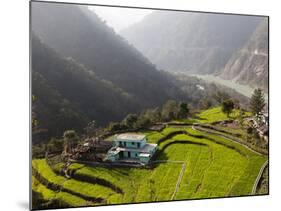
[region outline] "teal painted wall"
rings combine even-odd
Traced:
[[[144,141],[139,142],[129,141],[124,141],[114,140],[114,141],[113,145],[116,146],[122,147],[133,148],[140,148],[144,147],[145,143],[146,145],[146,140]]]
[[[139,152],[135,152],[129,151],[131,152],[125,151],[123,153],[124,158],[135,158],[139,158]],[[129,156],[130,154],[130,157]]]

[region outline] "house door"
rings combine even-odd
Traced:
[[[131,156],[131,152],[128,152],[128,158],[132,157]]]
[[[123,151],[120,151],[119,153],[119,157],[121,160],[124,156]]]

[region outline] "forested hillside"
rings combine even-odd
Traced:
[[[170,71],[177,72],[186,72],[200,74],[214,74],[221,70],[225,65],[233,54],[247,42],[255,29],[262,18],[258,17],[254,17],[231,15],[183,12],[163,11],[156,11],[147,16],[140,22],[120,32],[124,37],[160,68]]]
[[[161,104],[167,100],[167,98],[180,96],[180,94],[174,85],[170,83],[169,79],[166,75],[159,71],[144,57],[135,49],[127,43],[124,39],[119,36],[93,13],[85,7],[81,7],[74,5],[69,5],[65,4],[57,5],[47,3],[41,4],[34,3],[32,7],[33,8],[32,19],[32,28],[37,35],[49,46],[65,57],[71,57],[91,70],[104,79],[110,81],[116,86],[120,88],[135,98],[139,104],[148,107]]]
[[[186,101],[190,106],[195,108],[203,104],[213,104],[217,102],[213,99],[213,94],[224,88],[206,84],[201,81],[191,77],[176,76],[163,71],[159,71],[154,65],[124,39],[118,35],[86,7],[82,7],[75,5],[60,4],[56,5],[48,3],[38,4],[34,1],[32,8],[32,93],[35,97],[33,104],[34,110],[39,123],[39,127],[45,131],[45,139],[54,136],[61,136],[64,130],[71,129],[82,132],[83,128],[91,121],[96,121],[98,127],[107,125],[108,123],[122,120],[128,113],[139,113],[147,109],[151,109],[162,106],[168,100]],[[231,90],[230,92],[237,99],[246,101]]]
[[[253,87],[257,86],[262,88],[266,91],[268,91],[268,20],[263,20],[258,26],[254,33],[252,35],[248,42],[238,51],[234,54],[223,69],[220,75],[223,79],[235,80],[240,83],[249,85]]]
[[[94,119],[100,124],[104,124],[114,120],[119,120],[130,111],[136,111],[140,109],[140,105],[136,103],[134,97],[115,86],[110,82],[98,77],[91,71],[71,58],[64,58],[53,50],[45,45],[33,34],[32,43],[32,79],[33,95],[35,96],[34,109],[41,128],[47,128],[50,135],[56,135],[60,134],[65,130],[71,128],[79,130],[83,128],[90,120]]]

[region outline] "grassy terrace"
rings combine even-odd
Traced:
[[[88,197],[87,196],[95,198],[102,198],[106,199],[110,201],[112,195],[116,194],[110,189],[106,187],[96,184],[92,184],[84,182],[82,182],[72,179],[66,179],[65,177],[55,174],[47,163],[45,159],[39,159],[37,160],[33,160],[32,162],[32,166],[43,178],[47,179],[49,183],[54,184],[58,186],[60,186],[67,190],[67,191],[76,193],[81,194],[82,199],[84,195],[86,199]]]
[[[67,180],[63,177],[55,174],[48,165],[45,160],[33,160],[33,167],[45,178],[52,183],[58,184],[67,189],[86,195],[105,199],[107,204],[154,201],[164,201],[174,199],[188,199],[246,195],[250,195],[257,176],[262,165],[268,158],[248,149],[242,145],[219,136],[195,130],[190,126],[183,127],[168,127],[160,132],[144,132],[147,136],[149,142],[156,143],[162,138],[176,131],[183,131],[183,134],[176,134],[159,142],[159,153],[155,160],[170,162],[160,163],[151,169],[127,168],[107,168],[97,167],[95,168],[79,164],[72,164],[69,168],[75,171],[75,175],[88,177],[99,178],[109,182],[122,190],[122,193],[115,192],[111,189],[100,184],[93,184],[73,179]],[[37,180],[33,188],[37,192],[42,192],[45,198],[59,198],[63,201],[73,206],[82,206],[87,202],[82,198],[77,197],[70,201],[68,193],[60,192],[59,195],[48,189]],[[213,108],[199,114],[197,119],[191,120],[193,121],[208,123],[229,119],[225,115],[221,113],[219,108]],[[229,118],[234,118],[239,114],[235,113]],[[59,164],[56,168],[61,168],[63,164]],[[183,170],[182,178],[178,177]],[[179,189],[175,192],[177,184]]]
[[[70,206],[85,206],[90,203],[85,200],[81,198],[75,196],[71,194],[64,192],[56,192],[47,188],[47,187],[43,185],[34,177],[32,177],[32,188],[33,190],[42,194],[44,200],[48,201],[51,200],[59,200],[62,204],[66,204]]]
[[[235,119],[239,114],[239,110],[233,110],[233,111],[228,118],[227,115],[222,112],[221,111],[221,107],[215,107],[204,111],[197,115],[198,119],[196,119],[197,122],[202,123],[209,123],[226,120],[233,119]],[[246,112],[244,115],[244,116],[248,116],[252,114],[250,112]]]

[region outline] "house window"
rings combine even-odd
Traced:
[[[137,143],[137,148],[140,148],[140,143]]]

